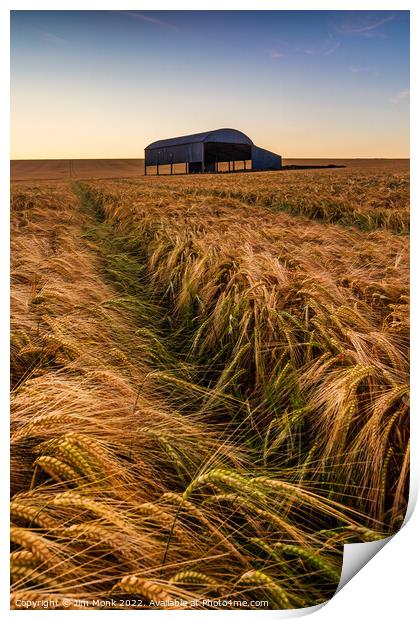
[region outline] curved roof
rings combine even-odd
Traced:
[[[159,140],[148,145],[145,149],[155,149],[187,144],[201,142],[225,142],[239,144],[253,145],[252,140],[242,132],[231,128],[223,128],[184,136],[167,139]]]

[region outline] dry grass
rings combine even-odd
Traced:
[[[382,230],[370,232],[317,222],[268,209],[260,195],[279,191],[264,174],[212,178],[147,179],[138,183],[92,182],[76,187],[84,207],[66,185],[20,186],[14,190],[12,202],[12,606],[20,598],[48,601],[49,597],[90,600],[122,595],[150,606],[166,605],[181,597],[191,607],[197,599],[267,600],[270,608],[308,607],[330,597],[339,581],[343,543],[374,539],[397,529],[405,512],[408,472],[408,403],[407,398],[408,278],[406,237]],[[380,209],[381,181],[375,176],[370,183],[376,187],[366,210]],[[258,201],[249,199],[253,182]],[[406,208],[401,196],[396,211]]]

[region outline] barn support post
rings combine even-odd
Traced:
[[[145,162],[144,167],[144,174],[146,177],[147,173],[147,166]]]
[[[188,162],[185,162],[185,166],[186,166],[185,170],[185,174],[188,174]]]
[[[170,169],[170,173],[172,176],[173,172],[173,165],[171,162]]]
[[[243,161],[244,169],[245,171],[246,169],[246,160]]]
[[[159,168],[159,162],[157,165],[157,175],[161,174],[160,173]]]
[[[228,164],[228,170],[230,174],[231,171],[231,162],[229,159]]]
[[[232,165],[232,171],[235,172],[235,160],[233,160]]]

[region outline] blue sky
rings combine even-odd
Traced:
[[[13,11],[11,22],[12,132],[12,158],[142,157],[144,146],[157,139],[220,127],[233,127],[244,131],[258,144],[288,157],[407,157],[409,153],[409,11]]]

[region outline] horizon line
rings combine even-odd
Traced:
[[[10,158],[9,162],[20,161],[64,161],[81,160],[85,161],[106,160],[125,160],[144,161],[144,157],[114,157],[109,157],[34,157],[26,157]],[[324,160],[328,159],[343,160],[367,160],[365,159],[381,160],[410,159],[410,155],[406,156],[362,156],[358,157],[352,156],[330,156],[326,157],[304,156],[286,156],[282,155],[282,160],[293,159],[305,159]]]

